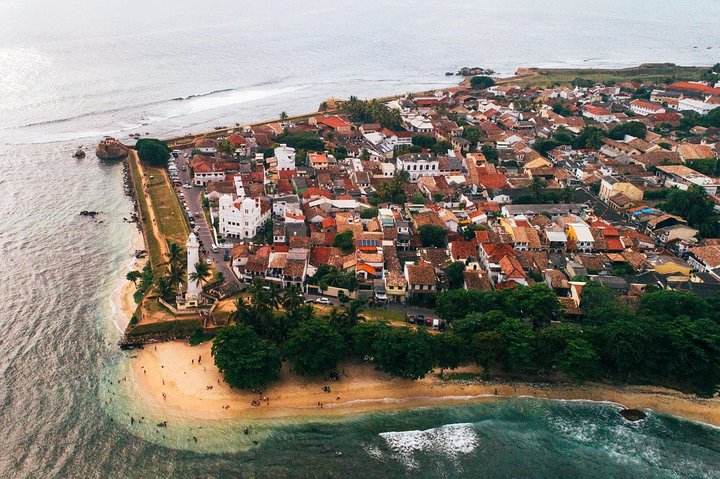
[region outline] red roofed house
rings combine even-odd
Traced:
[[[592,105],[584,105],[582,108],[582,112],[583,116],[590,118],[598,122],[603,123],[609,123],[617,121],[617,118],[608,110],[604,108]]]
[[[666,113],[666,109],[660,105],[643,100],[634,100],[630,102],[630,107],[633,112],[639,115],[644,116]]]

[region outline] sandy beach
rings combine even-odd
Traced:
[[[422,380],[414,381],[391,378],[375,370],[371,365],[347,364],[337,367],[342,377],[337,381],[302,378],[289,373],[285,365],[280,380],[260,394],[232,389],[224,383],[210,355],[211,342],[192,347],[184,342],[170,342],[149,346],[139,351],[132,365],[132,382],[138,397],[164,414],[207,420],[227,418],[266,419],[297,417],[333,417],[375,411],[431,406],[445,406],[510,397],[530,397],[554,399],[603,401],[621,404],[627,407],[652,410],[713,425],[720,426],[720,399],[701,399],[668,389],[644,386],[618,387],[592,384],[584,386],[509,384],[469,384],[440,381],[434,373]],[[331,393],[322,391],[325,384],[331,387]],[[253,400],[260,400],[260,406],[252,406]]]

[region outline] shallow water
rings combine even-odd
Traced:
[[[117,350],[119,319],[109,301],[131,259],[133,226],[122,221],[132,209],[122,190],[122,166],[99,163],[92,153],[82,161],[70,157],[78,145],[92,145],[103,132],[142,131],[164,134],[272,117],[284,110],[294,114],[316,107],[325,97],[355,94],[364,97],[444,85],[457,80],[442,75],[463,65],[488,66],[505,73],[526,65],[616,66],[651,61],[704,64],[716,62],[718,2],[615,2],[617,9],[579,1],[569,6],[554,2],[458,2],[450,6],[429,2],[321,2],[317,4],[278,2],[271,11],[262,2],[162,2],[0,1],[0,222],[0,358],[0,477],[389,477],[718,477],[720,433],[715,429],[655,414],[639,425],[626,424],[611,405],[524,400],[378,414],[328,422],[255,424],[246,437],[242,421],[205,424],[179,418],[163,431],[154,426],[163,419],[137,402],[126,381],[128,355]],[[103,212],[94,220],[77,215],[84,208]],[[673,24],[684,30],[682,35],[665,35]],[[131,426],[129,416],[145,421]]]

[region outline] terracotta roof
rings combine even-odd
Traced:
[[[716,245],[710,245],[706,246],[700,246],[688,249],[692,255],[711,269],[717,268],[720,264],[720,246]]]
[[[492,282],[482,273],[484,272],[477,270],[479,271],[463,271],[464,279],[466,288],[470,290],[483,290],[488,291],[492,290]]]
[[[477,257],[477,243],[468,241],[455,241],[450,243],[450,247],[452,255],[455,260],[464,260],[470,257]]]
[[[507,279],[523,279],[526,277],[521,264],[519,262],[514,256],[506,255],[500,260],[499,265],[505,275]]]
[[[435,268],[431,265],[424,262],[420,264],[407,265],[408,277],[410,284],[415,285],[435,285],[436,281]]]

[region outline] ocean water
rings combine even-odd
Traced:
[[[656,2],[459,1],[455,2],[215,1],[0,0],[0,432],[0,477],[128,477],[718,477],[720,434],[715,428],[654,414],[641,424],[626,424],[613,405],[521,399],[484,404],[368,415],[329,422],[253,424],[248,437],[241,422],[202,424],[188,420],[170,424],[164,436],[153,425],[156,417],[140,408],[122,379],[130,358],[116,348],[120,318],[110,302],[131,259],[133,226],[122,221],[132,209],[122,190],[122,166],[98,162],[91,152],[83,161],[70,157],[79,145],[92,146],[105,133],[125,139],[130,132],[169,135],[311,110],[330,95],[367,97],[445,86],[458,80],[443,74],[462,66],[485,66],[510,75],[518,66],[628,66],[647,61],[702,65],[720,61],[720,4],[716,1]],[[94,220],[77,215],[84,208],[103,212]],[[148,420],[131,428],[127,417],[145,414]]]

